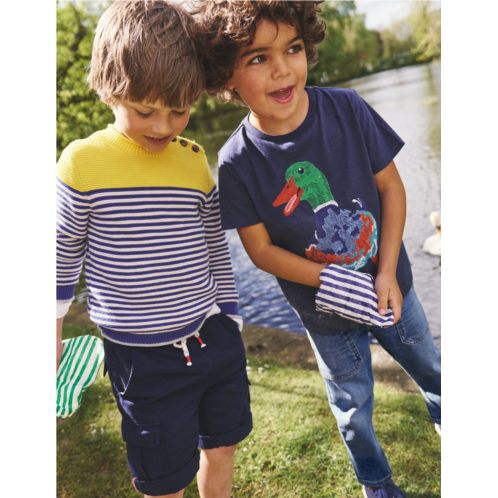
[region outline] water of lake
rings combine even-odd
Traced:
[[[433,63],[429,63],[380,73],[350,81],[339,86],[355,89],[393,128],[405,142],[405,146],[395,160],[407,192],[407,216],[404,235],[404,242],[411,261],[416,291],[425,309],[436,344],[441,345],[440,291],[441,275],[440,258],[422,252],[423,241],[435,232],[428,218],[432,210],[440,210],[441,180],[440,171],[441,157],[440,68]],[[256,268],[246,254],[235,230],[227,232],[240,302],[239,306],[245,322],[305,333],[299,318],[285,299],[274,277]],[[217,153],[248,112],[243,108],[223,116],[201,120],[193,119],[183,134],[203,145],[215,178],[217,178]]]

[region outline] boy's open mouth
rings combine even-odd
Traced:
[[[289,87],[278,90],[274,92],[269,93],[268,95],[277,102],[280,103],[284,104],[289,102],[292,100],[294,92],[294,86],[289,86]]]
[[[157,138],[145,136],[144,137],[150,144],[154,146],[158,146],[163,145],[169,140],[170,136],[168,136],[161,138]]]

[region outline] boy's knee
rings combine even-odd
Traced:
[[[211,458],[215,459],[220,458],[231,456],[234,454],[237,448],[238,444],[230,446],[223,446],[218,448],[208,449],[204,449],[202,450],[205,454],[208,459]]]
[[[154,496],[144,495],[144,498],[182,498],[185,490],[184,489],[174,494],[163,495],[158,497],[159,496],[152,497]]]

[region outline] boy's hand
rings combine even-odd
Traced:
[[[58,370],[61,358],[63,353],[62,336],[62,327],[64,319],[65,318],[59,318],[58,320],[57,318],[56,329],[56,343],[57,341],[56,350],[56,373]]]
[[[393,326],[400,319],[403,300],[403,298],[395,276],[388,273],[379,273],[375,280],[375,288],[378,298],[378,310],[380,315],[386,315],[388,303],[392,310],[394,315]]]

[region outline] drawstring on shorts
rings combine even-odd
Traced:
[[[197,331],[195,334],[196,339],[197,338],[201,345],[201,348],[205,347],[206,345],[207,344],[203,343],[202,339],[201,339],[199,334]]]
[[[181,339],[183,340],[177,342],[173,344],[174,347],[181,348],[187,360],[187,366],[191,366],[192,364],[189,351],[186,343],[188,339]],[[201,345],[201,349],[207,345],[202,341],[198,332],[197,331],[194,335],[198,340]]]

